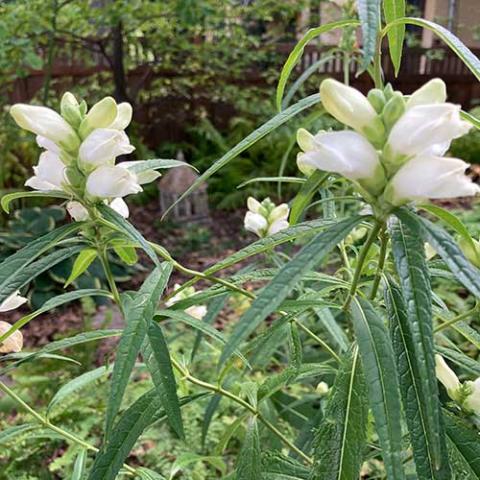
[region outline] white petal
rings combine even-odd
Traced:
[[[207,307],[203,305],[199,305],[201,306],[194,306],[188,307],[185,311],[186,313],[199,320],[202,320],[205,315],[206,315],[207,311]]]
[[[116,198],[110,203],[110,207],[122,216],[122,217],[127,218],[129,217],[129,210],[128,206],[125,201],[121,198]]]
[[[255,198],[250,196],[247,200],[247,206],[249,210],[250,211],[254,213],[259,213],[263,210],[264,210],[260,202],[255,199]]]
[[[290,210],[287,204],[283,203],[274,208],[270,213],[268,220],[271,223],[276,221],[277,220],[286,220],[288,217]]]
[[[267,221],[262,215],[258,214],[248,211],[245,216],[244,222],[244,226],[247,231],[250,231],[262,237],[262,233],[267,229],[268,225]]]
[[[445,361],[440,355],[436,354],[435,359],[436,366],[435,367],[436,375],[438,379],[444,386],[449,394],[453,394],[453,396],[460,386],[459,380],[455,373],[450,368]]]
[[[136,176],[126,169],[116,166],[100,166],[91,173],[87,179],[86,185],[86,189],[89,195],[100,198],[112,198],[121,197],[143,191],[137,181]]]
[[[439,103],[445,103],[447,98],[446,86],[444,81],[438,78],[436,78],[431,80],[425,84],[420,88],[413,93],[408,100],[406,105],[407,109],[415,106],[432,104]]]
[[[0,305],[0,312],[4,312],[12,310],[17,308],[27,302],[27,298],[21,296],[19,291],[18,290],[12,294],[3,301]]]
[[[23,347],[23,336],[20,330],[16,330],[13,334],[9,335],[9,337],[0,344],[0,353],[16,353],[21,351]],[[11,325],[4,321],[0,321],[0,337],[6,333],[11,329]]]
[[[84,221],[88,219],[89,215],[88,211],[80,202],[76,201],[70,201],[69,203],[68,201],[66,208],[70,216],[76,221]]]
[[[272,235],[280,231],[288,228],[290,223],[286,220],[282,219],[278,219],[271,224],[268,229],[268,235]]]
[[[61,150],[53,141],[48,139],[48,138],[38,135],[37,135],[36,139],[37,145],[58,155],[60,155]]]
[[[117,107],[117,115],[114,121],[108,128],[112,129],[123,130],[127,128],[130,123],[132,118],[133,112],[132,106],[126,102],[122,102]]]
[[[40,155],[38,165],[34,167],[34,171],[35,175],[26,181],[25,185],[35,189],[44,191],[53,190],[61,190],[65,184],[69,184],[65,176],[65,166],[57,154],[47,150]]]

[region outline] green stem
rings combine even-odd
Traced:
[[[86,449],[97,453],[99,449],[71,433],[53,424],[46,418],[37,412],[12,390],[2,382],[0,382],[0,391],[2,391],[11,398],[25,410],[30,414],[41,424],[45,427],[57,433],[66,439]],[[124,464],[124,468],[132,475],[136,475],[136,470],[128,465]]]
[[[293,320],[298,326],[301,329],[330,353],[330,354],[336,361],[340,363],[341,359],[340,358],[332,348],[321,339],[307,327],[302,324],[298,319],[294,318],[293,319]]]
[[[383,227],[380,232],[381,242],[379,257],[376,274],[373,282],[372,289],[370,297],[371,301],[375,299],[377,293],[383,273],[384,268],[387,254],[388,238],[385,231],[385,227]]]
[[[359,255],[350,290],[346,300],[343,306],[343,310],[346,311],[350,305],[351,302],[356,293],[361,276],[362,271],[370,249],[372,245],[375,241],[379,232],[383,228],[383,224],[377,220],[376,220]]]
[[[383,90],[384,85],[383,83],[383,79],[381,61],[381,57],[382,53],[381,49],[383,36],[379,33],[376,44],[376,52],[374,58],[374,70],[373,75],[374,79],[375,87]]]
[[[183,378],[191,383],[213,392],[219,394],[228,398],[240,405],[249,411],[254,415],[290,449],[299,455],[309,464],[313,464],[313,460],[296,446],[268,420],[265,418],[259,410],[238,396],[218,385],[214,385],[203,381],[193,376],[172,357],[172,364],[181,374]]]
[[[436,333],[450,327],[458,322],[459,322],[469,317],[479,311],[480,304],[476,304],[475,307],[468,311],[464,313],[459,315],[452,319],[448,321],[446,321],[440,325],[434,328],[434,333]]]
[[[116,303],[121,310],[122,307],[121,301],[120,299],[120,295],[113,276],[110,266],[105,248],[99,245],[97,248],[100,260],[109,285],[109,287]]]

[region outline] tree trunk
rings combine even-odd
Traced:
[[[121,21],[113,28],[113,57],[112,62],[114,83],[115,87],[114,96],[117,102],[130,101],[127,90],[127,80],[125,72],[124,62],[123,28]]]

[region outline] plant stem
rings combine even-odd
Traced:
[[[120,299],[120,295],[113,276],[108,259],[105,247],[98,246],[97,248],[100,260],[102,264],[104,272],[106,276],[108,284],[115,301],[120,309],[122,308],[121,300]]]
[[[57,433],[66,439],[81,446],[86,449],[97,453],[99,449],[71,433],[53,424],[46,418],[37,412],[12,390],[2,382],[0,382],[0,390],[2,391],[11,398],[31,415],[40,423],[47,428]],[[124,464],[124,468],[131,474],[136,474],[136,470],[134,468]]]
[[[348,308],[357,290],[361,275],[367,256],[372,245],[376,239],[378,234],[383,227],[383,224],[376,219],[374,224],[364,245],[363,246],[357,261],[357,265],[354,274],[350,290],[346,300],[343,306],[343,310],[346,311]]]
[[[452,319],[448,321],[446,321],[442,324],[434,328],[434,333],[436,333],[445,329],[448,328],[456,323],[465,319],[477,312],[478,312],[479,308],[479,304],[476,305],[470,310],[464,313],[459,315]]]
[[[306,333],[330,353],[330,354],[336,361],[340,363],[341,359],[340,358],[333,349],[307,327],[302,324],[298,319],[294,318],[293,319],[293,320],[298,326],[301,329]]]
[[[289,448],[303,458],[308,464],[313,464],[313,460],[296,446],[268,420],[263,416],[259,410],[244,400],[233,393],[225,389],[218,385],[214,385],[203,381],[193,376],[172,357],[172,365],[180,372],[184,379],[192,383],[205,389],[229,398],[249,411],[254,415]]]
[[[382,40],[383,38],[379,28],[379,33],[377,37],[376,46],[376,52],[374,58],[374,70],[373,74],[375,86],[376,88],[383,89],[383,81],[382,74],[381,57],[382,53],[381,49],[382,45]]]
[[[380,232],[381,244],[376,274],[373,282],[372,289],[370,296],[370,299],[373,300],[375,299],[380,283],[382,277],[386,259],[387,254],[388,238],[385,231],[385,226],[383,226]]]

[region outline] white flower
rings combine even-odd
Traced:
[[[474,381],[467,381],[463,384],[466,385],[470,391],[470,394],[466,397],[462,406],[467,410],[475,413],[480,415],[480,378],[478,378]]]
[[[46,107],[38,106],[33,106],[25,104],[15,104],[10,108],[10,113],[18,125],[24,129],[46,138],[63,147],[69,150],[73,150],[79,146],[79,139],[73,128],[55,111]]]
[[[393,127],[389,136],[386,148],[387,154],[394,159],[400,157],[409,158],[418,154],[427,152],[432,153],[445,152],[453,139],[460,137],[467,133],[472,125],[460,119],[460,106],[447,103],[438,103],[440,104],[420,105],[414,106],[406,111]]]
[[[84,138],[95,129],[101,129],[108,128],[116,119],[118,112],[116,101],[111,97],[105,97],[91,108],[82,122],[79,129],[80,135]]]
[[[264,233],[268,228],[268,223],[265,217],[260,214],[249,211],[245,214],[244,222],[244,226],[246,230],[254,233],[263,238]]]
[[[37,134],[36,141],[37,145],[42,148],[58,155],[60,155],[61,151],[60,147],[54,142],[51,140],[45,137],[38,135]]]
[[[16,353],[21,351],[23,346],[23,337],[22,333],[18,330],[9,335],[7,339],[0,343],[0,353]],[[6,333],[11,329],[11,325],[4,321],[0,321],[0,337]]]
[[[329,391],[329,387],[327,383],[323,381],[317,385],[316,392],[321,396],[325,396],[328,392]]]
[[[86,184],[86,190],[90,196],[102,198],[113,198],[122,197],[142,191],[141,187],[138,183],[135,175],[125,169],[118,166],[100,166],[88,176]]]
[[[381,166],[377,152],[373,146],[361,135],[355,132],[349,131],[340,131],[338,132],[321,132],[311,138],[309,145],[310,149],[299,155],[303,164],[317,169],[337,173],[351,180],[371,179],[376,177],[382,172]],[[305,142],[301,143],[305,146]]]
[[[264,208],[260,202],[253,197],[249,196],[247,200],[247,204],[248,210],[254,213],[259,213],[266,212],[265,208]]]
[[[43,191],[58,190],[63,188],[63,185],[68,184],[68,182],[65,176],[65,166],[57,154],[47,150],[40,155],[38,165],[33,168],[35,175],[26,181],[25,185],[37,190]]]
[[[21,296],[19,291],[17,290],[4,300],[0,305],[0,312],[6,312],[17,308],[27,302],[27,298]]]
[[[435,369],[436,375],[439,381],[443,384],[449,395],[454,397],[461,385],[459,380],[457,376],[444,360],[442,356],[435,354]]]
[[[76,221],[84,221],[88,219],[89,215],[88,211],[80,202],[76,201],[71,201],[67,203],[66,208],[70,216]]]
[[[113,165],[115,158],[120,155],[131,153],[135,148],[129,142],[128,136],[122,131],[112,129],[100,128],[93,131],[82,143],[79,150],[79,164],[88,170],[104,165]]]
[[[451,198],[466,196],[472,196],[479,192],[480,187],[472,182],[464,173],[468,164],[459,159],[446,157],[424,156],[420,155],[405,163],[392,179],[385,192],[385,198],[393,204],[398,205],[411,201],[420,201],[428,199]]]
[[[207,312],[207,307],[204,305],[193,305],[195,306],[188,307],[185,311],[185,313],[189,314],[191,316],[201,321],[206,314]]]
[[[111,129],[123,130],[127,128],[131,121],[133,114],[133,110],[131,104],[124,102],[117,105],[117,115],[114,121],[107,127]]]
[[[162,174],[152,169],[151,169],[136,173],[132,172],[136,175],[138,183],[142,185],[153,181],[160,177]],[[126,162],[121,162],[117,164],[120,167],[128,169],[132,166],[138,162],[136,161],[124,161]]]
[[[447,98],[446,86],[444,81],[438,78],[436,78],[431,80],[425,84],[420,88],[413,93],[407,101],[406,105],[407,109],[420,105],[424,105],[441,103],[445,103]]]
[[[368,126],[375,122],[378,116],[375,110],[368,100],[361,92],[354,88],[347,86],[340,82],[332,79],[326,79],[321,84],[320,89],[320,93],[323,106],[328,112],[340,122],[358,131],[362,131],[366,125]]]
[[[271,211],[268,217],[268,221],[269,225],[267,233],[268,235],[272,235],[276,233],[289,227],[288,217],[290,212],[288,205],[284,203],[277,206]]]
[[[128,206],[125,201],[121,198],[116,198],[110,203],[110,207],[122,216],[122,217],[127,218],[129,217],[129,210]]]

